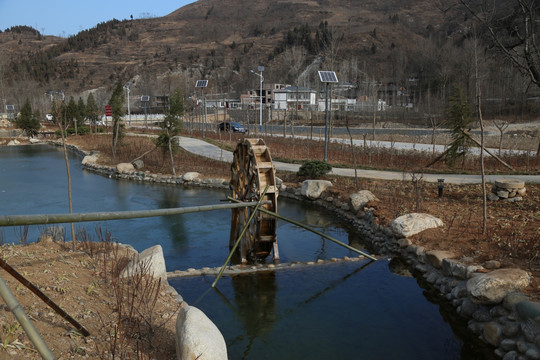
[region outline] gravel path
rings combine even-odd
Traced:
[[[232,162],[233,156],[232,152],[223,150],[216,146],[199,139],[184,137],[179,137],[180,141],[180,146],[187,151],[216,160],[228,162]],[[436,182],[440,179],[444,179],[445,183],[462,184],[472,184],[481,183],[481,175],[443,174],[423,174],[423,180],[429,182]],[[358,177],[385,180],[411,180],[411,174],[399,172],[389,171],[363,170],[357,169]],[[498,179],[514,179],[522,181],[526,183],[540,183],[540,175],[486,175],[486,181],[491,183]],[[274,161],[273,163],[278,171],[298,172],[300,165],[296,164],[292,164]],[[341,176],[354,177],[355,173],[354,169],[338,168],[334,168],[330,174]]]

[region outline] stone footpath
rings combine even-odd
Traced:
[[[299,188],[287,187],[280,183],[280,196],[292,198],[332,210],[339,216],[349,221],[378,254],[399,257],[411,267],[416,278],[423,278],[428,286],[435,290],[453,306],[457,314],[468,320],[468,328],[486,343],[494,347],[494,352],[504,360],[540,360],[540,303],[531,300],[519,291],[531,283],[528,272],[518,269],[501,269],[498,261],[490,261],[483,264],[474,264],[470,258],[457,258],[451,253],[439,251],[427,251],[422,247],[414,245],[408,237],[427,228],[441,226],[441,221],[426,214],[409,214],[397,219],[387,228],[376,223],[370,203],[377,200],[374,195],[365,190],[353,194],[345,201],[332,197],[329,191],[331,183],[308,180]],[[213,348],[212,357],[204,355],[198,359],[227,359],[227,354],[220,347],[224,345],[212,326],[200,319],[201,313],[192,307],[184,306],[177,319],[177,343],[198,348],[202,343]],[[179,176],[167,176],[150,174],[139,170],[119,172],[117,168],[97,165],[91,161],[83,161],[85,168],[109,177],[131,179],[129,180],[176,184],[189,184],[213,187],[228,188],[228,182],[222,179],[212,180],[200,180],[197,173],[190,173]],[[201,326],[187,328],[182,326],[193,322],[201,321]],[[206,332],[216,335],[218,340],[208,338]],[[184,348],[177,353],[179,360],[184,352]],[[190,340],[185,338],[189,332]]]

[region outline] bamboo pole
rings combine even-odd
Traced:
[[[86,329],[79,323],[61,308],[48,297],[34,285],[12,267],[0,258],[0,266],[21,283],[24,285],[42,300],[58,314],[74,326],[82,335],[86,337],[90,335],[89,331]]]
[[[245,207],[256,206],[255,203],[240,202],[236,204],[222,204],[199,206],[178,208],[130,211],[104,212],[61,214],[17,215],[8,215],[0,216],[0,226],[9,226],[32,225],[80,222],[114,220],[174,215],[188,213],[200,212],[225,209],[229,209]]]
[[[308,226],[291,219],[289,219],[278,214],[270,211],[263,208],[258,208],[258,211],[262,212],[293,224],[300,227],[310,231],[335,243],[344,247],[352,251],[360,254],[373,261],[378,260],[375,257],[344,243]],[[236,202],[239,201],[231,197],[228,197],[229,200]]]
[[[0,276],[0,295],[4,300],[6,304],[26,333],[31,342],[32,342],[43,359],[50,360],[56,359],[56,358],[47,346],[26,314],[15,298],[2,278]]]
[[[509,169],[513,171],[517,171],[514,168],[505,162],[503,160],[483,146],[479,141],[473,138],[471,134],[467,131],[462,131],[462,133],[475,143],[481,148],[481,152],[483,150],[494,158],[502,164]]]
[[[249,227],[253,218],[257,212],[268,189],[270,185],[267,185],[256,205],[253,211],[239,236],[235,242],[225,262],[221,268],[215,280],[212,284],[212,288],[214,288],[222,275],[227,265],[231,259],[242,238]]]

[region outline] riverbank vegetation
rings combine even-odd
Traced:
[[[90,333],[86,338],[26,287],[10,276],[2,276],[47,346],[58,359],[170,359],[175,357],[174,333],[176,315],[179,305],[161,282],[148,276],[147,266],[142,264],[140,273],[130,278],[122,278],[119,271],[135,256],[129,249],[114,242],[110,234],[100,228],[95,228],[95,235],[88,234],[81,226],[77,232],[77,249],[73,251],[71,243],[65,241],[59,232],[50,232],[37,243],[29,243],[24,227],[18,232],[20,245],[3,244],[0,248],[1,257]],[[0,316],[0,358],[21,359],[42,359],[17,321],[6,305],[2,304]]]

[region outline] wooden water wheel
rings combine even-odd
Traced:
[[[277,204],[278,190],[276,184],[275,169],[268,149],[262,139],[244,139],[239,141],[235,151],[231,168],[231,180],[230,185],[233,198],[246,202],[257,202],[261,197],[267,185],[269,186],[264,198],[262,207],[270,211],[277,212]],[[242,264],[264,260],[273,249],[273,261],[279,261],[279,256],[276,233],[277,219],[259,211],[252,220],[238,248]],[[254,210],[252,206],[232,210],[232,217],[230,237],[230,246],[231,250]]]

